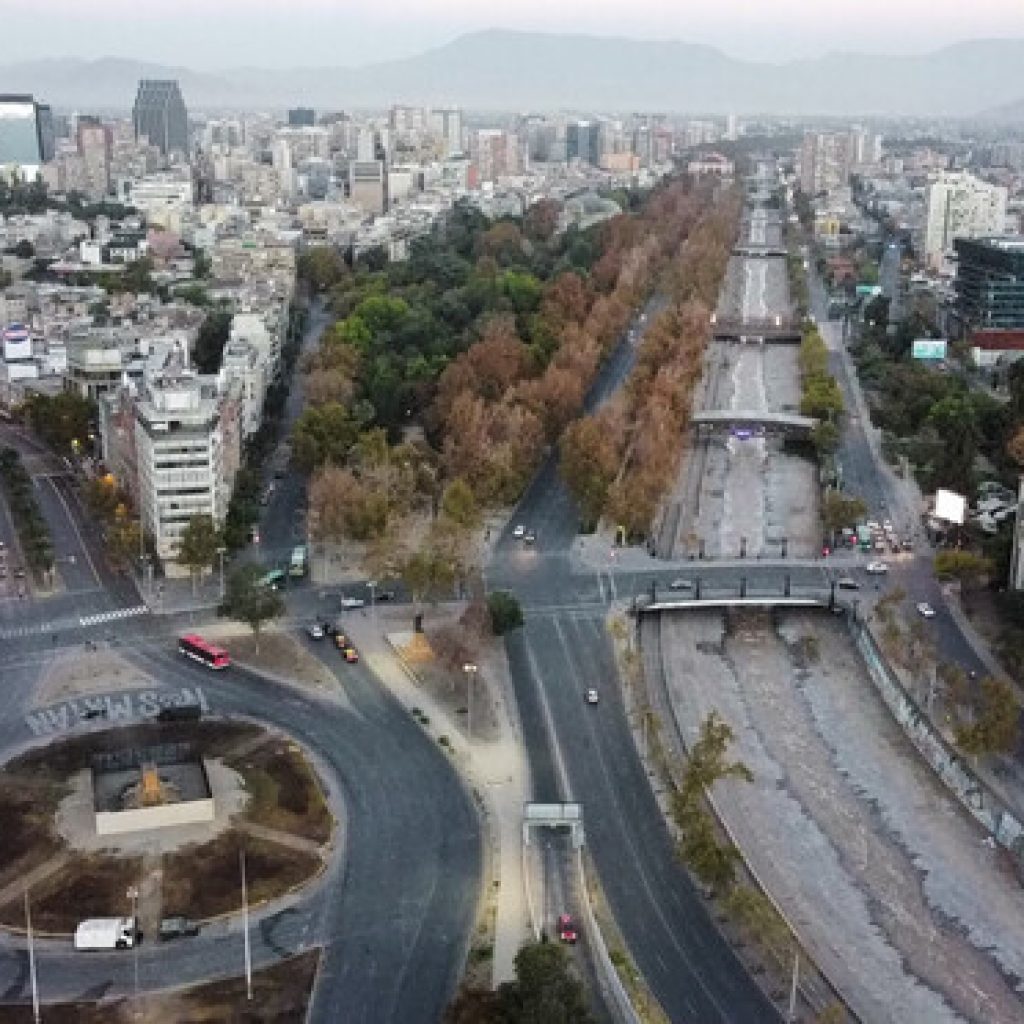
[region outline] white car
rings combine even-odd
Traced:
[[[343,610],[356,609],[361,608],[365,606],[365,600],[361,598],[344,595],[341,598],[341,607]]]
[[[307,633],[311,640],[322,640],[325,635],[323,627],[320,623],[312,623],[307,628]]]
[[[916,605],[917,612],[923,617],[928,618],[934,617],[936,613],[932,606],[926,602],[921,602]]]
[[[675,590],[693,590],[693,585],[691,581],[683,578],[677,578],[670,583],[670,589]]]
[[[522,523],[515,526],[513,533],[513,537],[517,539],[522,539],[525,535],[525,527]]]
[[[586,703],[592,705],[598,704],[599,700],[599,695],[597,689],[591,688],[586,690],[585,697]]]
[[[889,571],[889,567],[886,563],[879,561],[868,562],[865,568],[865,571],[870,574],[884,574]]]

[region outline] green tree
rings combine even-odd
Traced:
[[[938,441],[932,466],[935,482],[962,492],[969,492],[974,462],[978,452],[979,431],[974,406],[968,395],[951,395],[934,404],[927,417],[927,423]]]
[[[577,503],[586,528],[594,528],[604,511],[610,487],[620,467],[620,455],[615,437],[598,417],[585,417],[568,426],[560,444],[560,472]]]
[[[726,756],[728,749],[734,738],[733,728],[722,719],[717,710],[712,710],[701,724],[700,735],[691,750],[681,790],[684,796],[696,796],[711,788],[714,783],[725,778],[733,777],[749,782],[753,781],[753,775],[742,762],[729,762]]]
[[[676,819],[683,832],[679,845],[679,855],[703,883],[711,887],[717,892],[727,892],[735,880],[735,868],[740,852],[730,843],[719,843],[716,836],[714,822],[710,814],[701,807],[694,804],[684,804],[677,814]]]
[[[21,259],[27,260],[35,257],[35,248],[31,242],[26,239],[20,239],[13,248],[14,255]]]
[[[522,626],[524,621],[522,610],[519,601],[512,593],[505,591],[495,591],[488,595],[487,601],[493,634],[500,636]]]
[[[193,277],[198,280],[205,280],[211,277],[212,271],[212,263],[208,254],[202,249],[195,249],[193,256]]]
[[[462,531],[469,532],[474,530],[480,525],[481,515],[479,504],[471,488],[462,478],[457,478],[445,489],[441,502],[441,511],[443,516]]]
[[[1021,707],[1016,697],[1012,684],[1002,679],[985,678],[981,682],[972,723],[958,725],[955,731],[956,745],[965,753],[972,756],[981,756],[994,753],[1008,754],[1016,749],[1019,736]]]
[[[554,943],[539,942],[527,945],[521,948],[515,959],[516,981],[500,985],[498,990],[501,1009],[500,1021],[510,1024],[591,1024],[592,1019],[587,1008],[583,986],[571,971],[568,955],[563,947]]]
[[[63,391],[51,397],[38,393],[30,395],[22,405],[21,412],[35,433],[52,448],[61,453],[79,453],[88,451],[96,420],[96,404],[74,392]]]
[[[182,534],[177,557],[179,562],[189,568],[192,577],[194,593],[199,575],[205,568],[211,566],[222,540],[221,535],[211,516],[202,514],[190,517]]]
[[[833,536],[841,529],[855,527],[867,516],[867,506],[861,498],[846,496],[838,491],[830,489],[826,493],[821,506],[821,517],[824,528]]]
[[[207,313],[200,328],[192,353],[196,368],[200,373],[209,374],[217,373],[220,369],[223,351],[230,335],[233,314],[224,310],[214,310]]]
[[[218,610],[221,615],[247,624],[253,633],[258,654],[260,631],[264,624],[282,615],[285,609],[283,599],[277,591],[261,583],[265,573],[259,565],[244,564],[233,568],[226,581],[224,599]]]
[[[991,559],[966,550],[940,550],[935,556],[933,566],[936,577],[941,580],[958,580],[966,587],[975,586],[985,577],[991,575],[994,567]]]
[[[335,286],[347,275],[348,269],[338,250],[328,246],[315,246],[305,249],[300,253],[297,270],[300,280],[306,281],[313,292],[322,292]]]

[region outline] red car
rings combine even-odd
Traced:
[[[577,943],[578,934],[572,916],[568,914],[561,914],[557,920],[557,932],[560,941],[571,944]]]
[[[350,645],[343,648],[342,652],[344,659],[348,663],[356,663],[360,660],[356,649]]]

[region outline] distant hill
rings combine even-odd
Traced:
[[[774,64],[734,59],[711,47],[680,42],[656,42],[593,36],[489,30],[466,35],[413,57],[359,67],[307,67],[284,70],[238,68],[212,74],[121,59],[40,61],[0,66],[0,91],[29,91],[56,106],[80,110],[129,108],[140,77],[177,77],[190,108],[278,109],[303,102],[325,109],[381,107],[394,102],[451,103],[478,110],[581,110],[848,115],[869,114],[972,116],[1021,96],[1024,40],[990,40],[965,43],[910,57],[833,52],[816,59]]]

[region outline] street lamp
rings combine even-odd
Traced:
[[[223,602],[225,595],[225,586],[224,563],[225,555],[227,550],[223,545],[216,549],[219,561],[219,576],[220,598]]]
[[[127,889],[127,896],[131,903],[132,910],[133,946],[134,999],[135,1003],[135,1013],[138,1014],[139,980],[139,963],[138,958],[139,936],[139,928],[137,911],[138,907],[139,889],[135,884]]]
[[[478,666],[474,663],[468,662],[463,665],[463,670],[466,676],[467,686],[467,732],[468,742],[472,744],[472,704],[473,682],[475,676],[478,671]]]
[[[371,605],[371,618],[375,618],[375,591],[378,584],[376,580],[368,580],[367,585],[370,591]]]

